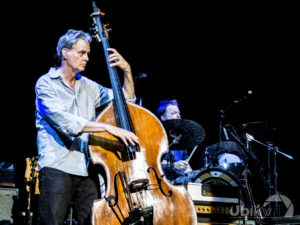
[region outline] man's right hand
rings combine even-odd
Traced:
[[[107,132],[108,132],[114,136],[118,137],[119,138],[123,141],[126,146],[129,146],[129,144],[133,146],[136,146],[134,145],[139,144],[139,140],[137,136],[134,133],[124,129],[114,126],[107,124],[105,126]]]
[[[104,123],[89,121],[82,130],[82,132],[88,133],[97,132],[103,132],[105,131],[116,137],[120,138],[124,143],[127,146],[131,145],[134,146],[137,144],[139,144],[139,140],[137,136],[134,133],[124,129],[108,124]]]

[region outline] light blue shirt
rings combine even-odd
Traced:
[[[111,89],[102,86],[84,76],[77,74],[75,87],[75,91],[64,81],[61,73],[54,68],[50,68],[49,72],[39,78],[36,84],[36,112],[37,144],[39,156],[39,169],[46,167],[52,167],[71,174],[83,176],[88,176],[87,167],[89,159],[88,146],[88,133],[80,133],[88,121],[94,121],[96,118],[96,108],[100,107],[111,100],[113,96]],[[125,99],[131,102],[135,103],[135,98],[133,98],[124,90]]]

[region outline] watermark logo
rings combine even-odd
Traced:
[[[262,208],[265,209],[264,211],[267,216],[268,216],[272,215],[270,209],[274,210],[275,214],[279,214],[280,216],[289,217],[293,216],[294,212],[294,207],[291,200],[287,197],[285,195],[277,194],[278,195],[273,195],[268,198],[264,203]]]
[[[257,217],[257,216],[264,217],[273,217],[279,216],[288,217],[292,217],[294,213],[294,207],[291,200],[287,197],[285,195],[277,194],[278,195],[273,195],[266,199],[262,206],[257,208],[249,207],[251,208],[237,206],[235,207],[231,207],[230,211],[230,215],[234,217],[238,216]]]

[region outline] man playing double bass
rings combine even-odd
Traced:
[[[93,132],[108,132],[123,141],[125,145],[135,145],[139,143],[137,136],[133,133],[118,127],[94,121],[96,116],[96,109],[112,99],[112,91],[80,74],[85,68],[89,59],[91,35],[83,31],[69,29],[59,40],[57,46],[57,56],[61,65],[57,68],[50,68],[49,72],[38,79],[35,89],[36,93],[36,115],[37,143],[39,158],[39,174],[40,190],[38,214],[38,225],[56,225],[63,224],[64,219],[68,206],[72,202],[78,214],[79,224],[89,223],[89,217],[93,201],[98,198],[98,190],[96,184],[89,176],[88,133]],[[116,50],[111,48],[109,59],[111,67],[118,67],[124,71],[124,94],[127,101],[135,103],[135,92],[130,65]]]

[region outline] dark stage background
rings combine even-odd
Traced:
[[[148,77],[136,82],[136,96],[142,99],[142,105],[155,113],[159,100],[177,99],[180,105],[182,117],[200,123],[206,131],[206,138],[193,157],[193,167],[196,169],[201,160],[200,155],[204,148],[218,141],[219,112],[222,107],[226,107],[252,90],[253,94],[243,102],[236,105],[226,112],[225,122],[237,126],[246,123],[258,121],[268,122],[270,128],[277,129],[264,138],[272,142],[282,151],[293,156],[293,161],[278,154],[278,190],[291,199],[295,207],[299,211],[298,195],[299,185],[299,138],[298,81],[299,41],[298,26],[299,16],[296,12],[296,7],[290,3],[273,3],[265,4],[211,2],[185,1],[176,3],[172,1],[103,1],[96,2],[107,15],[103,20],[109,22],[113,30],[110,34],[110,44],[120,52],[131,65],[134,74],[147,73]],[[2,101],[5,125],[5,132],[4,142],[10,145],[2,149],[1,157],[17,161],[17,171],[21,182],[23,178],[24,157],[36,155],[34,115],[34,86],[39,76],[46,73],[50,66],[54,66],[54,56],[58,38],[70,28],[88,31],[92,23],[90,16],[92,9],[90,1],[61,1],[53,0],[17,4],[9,6],[10,19],[7,15],[3,20],[2,35],[5,39],[1,46],[5,48],[2,54],[3,70]],[[108,75],[101,46],[93,41],[91,49],[90,61],[84,74],[104,85],[110,87]],[[254,144],[254,149],[265,164],[267,150]]]

